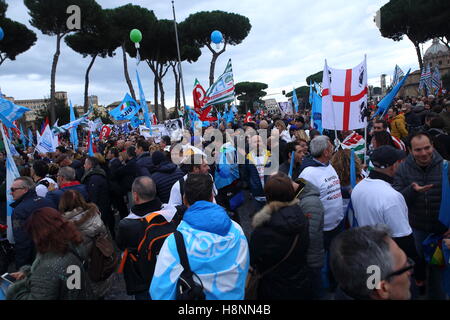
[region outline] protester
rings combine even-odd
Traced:
[[[80,181],[84,173],[83,164],[78,160],[73,160],[68,154],[64,153],[57,158],[55,162],[59,165],[60,168],[66,167],[70,167],[74,169],[76,173],[76,175],[75,180]]]
[[[295,142],[291,142],[287,144],[285,158],[289,159],[279,166],[279,171],[280,171],[288,175],[291,174],[291,177],[295,179],[299,176],[300,172],[300,165],[301,165],[304,154],[304,150],[300,145],[299,143]],[[292,174],[290,171],[292,154],[294,151],[294,161],[292,170]]]
[[[101,218],[101,214],[95,203],[87,203],[79,192],[74,190],[68,190],[62,195],[59,206],[59,210],[64,218],[69,221],[73,222],[82,236],[82,252],[88,257],[90,257],[95,244],[96,239],[106,236],[108,232]],[[107,293],[111,286],[111,277],[104,281],[96,281],[90,279],[94,297],[97,299],[103,299]],[[90,264],[88,259],[88,261],[88,267]]]
[[[139,171],[139,176],[146,176],[150,177],[153,170],[153,164],[151,156],[149,152],[149,144],[147,141],[143,140],[138,140],[137,144],[136,145],[136,154],[137,156],[136,161]]]
[[[27,223],[26,227],[36,245],[37,255],[32,265],[23,266],[18,272],[10,274],[18,280],[8,288],[6,298],[9,300],[87,300],[92,298],[92,293],[89,281],[83,266],[84,259],[80,245],[82,242],[82,236],[73,223],[64,219],[58,211],[52,208],[47,207],[43,207],[33,213]],[[71,273],[68,273],[69,267],[76,267],[79,272],[79,289],[71,288],[68,284]]]
[[[393,187],[403,195],[408,207],[409,221],[413,230],[417,251],[422,260],[425,258],[424,251],[422,243],[432,234],[442,235],[446,234],[450,234],[450,230],[439,221],[439,215],[442,198],[442,174],[443,158],[435,151],[430,137],[427,133],[419,132],[411,137],[410,142],[410,154],[398,169],[394,178]],[[427,297],[430,299],[445,299],[445,295],[442,282],[443,272],[439,267],[429,264],[427,267]]]
[[[37,196],[35,189],[35,185],[32,179],[28,177],[18,177],[12,184],[10,192],[14,201],[11,205],[13,209],[12,216],[12,222],[13,234],[15,242],[15,267],[18,269],[25,265],[32,263],[35,257],[35,247],[33,241],[25,228],[25,223],[35,210],[45,207],[55,207],[50,201],[41,197]]]
[[[40,197],[45,197],[48,191],[48,187],[53,184],[56,189],[58,187],[53,179],[48,176],[49,172],[49,167],[47,163],[41,160],[38,160],[33,163],[31,172],[31,176],[33,180],[36,184],[36,194]]]
[[[330,259],[332,271],[338,283],[339,289],[335,300],[409,300],[411,296],[410,289],[410,278],[414,265],[414,261],[410,260],[392,239],[387,228],[380,226],[367,226],[349,229],[337,236],[331,247]],[[379,271],[380,275],[370,282],[368,271],[376,265],[375,272]]]
[[[251,265],[259,274],[264,275],[259,281],[258,292],[258,299],[265,300],[272,299],[291,300],[303,300],[312,298],[312,286],[309,268],[307,262],[307,255],[309,244],[309,235],[307,218],[301,210],[292,185],[288,177],[274,175],[268,180],[264,188],[267,199],[267,205],[253,217],[252,224],[254,229],[250,242],[250,251]]]
[[[90,198],[88,190],[86,185],[80,183],[79,181],[75,180],[75,171],[73,168],[66,166],[59,169],[57,177],[58,189],[49,191],[46,195],[46,199],[50,200],[55,208],[59,206],[59,202],[61,197],[65,191],[70,190],[75,190],[81,193],[85,200],[89,202]]]
[[[152,174],[152,178],[155,183],[157,191],[157,195],[162,203],[169,203],[170,196],[172,187],[176,182],[184,176],[184,174],[178,166],[172,163],[170,163],[163,153],[159,151],[155,151],[152,156],[152,159],[154,167],[154,170]]]
[[[177,229],[183,236],[186,248],[187,256],[191,270],[196,274],[202,285],[206,300],[242,300],[244,296],[245,282],[249,265],[249,255],[247,241],[241,227],[231,220],[223,208],[212,202],[213,196],[213,181],[209,175],[199,174],[190,174],[185,183],[184,202],[188,209]],[[160,251],[150,289],[150,294],[153,300],[175,300],[177,283],[183,269],[180,264],[180,260],[174,235],[170,235],[166,240]]]

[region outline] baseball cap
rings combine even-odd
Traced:
[[[370,159],[375,168],[384,169],[382,168],[387,168],[393,165],[398,161],[403,159],[407,156],[405,152],[394,147],[389,145],[383,145],[372,151],[370,155]]]

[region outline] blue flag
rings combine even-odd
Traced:
[[[93,146],[93,140],[92,135],[90,130],[89,133],[89,145],[88,154],[90,157],[94,157]]]
[[[143,110],[144,114],[144,118],[146,127],[151,128],[151,123],[150,121],[148,108],[145,97],[144,93],[140,79],[139,74],[137,69],[136,72],[136,73],[138,84],[140,95],[140,101],[141,109]]]
[[[13,209],[10,205],[13,201],[12,195],[9,191],[13,184],[14,180],[20,176],[16,165],[10,151],[10,142],[7,138],[2,125],[1,127],[0,125],[3,138],[3,144],[4,142],[7,157],[6,160],[6,193],[7,203],[6,207],[7,215],[7,223],[8,227],[7,232],[7,236],[10,243],[14,243],[13,233],[12,232],[13,228],[12,227],[12,221],[11,217],[12,215]]]
[[[295,113],[298,113],[298,109],[299,105],[298,99],[294,88],[293,93],[293,102],[295,109]]]
[[[120,105],[114,109],[109,112],[112,117],[116,120],[120,121],[121,120],[131,120],[141,107],[131,96],[127,93]]]
[[[32,147],[33,145],[33,135],[31,130],[29,127],[28,132],[28,147]]]
[[[142,123],[142,122],[136,114],[130,121],[131,126],[134,128],[138,128]]]
[[[313,92],[312,95],[313,97],[312,110],[311,114],[313,127],[317,130],[322,134],[323,130],[322,123],[322,98],[317,92]]]
[[[76,151],[78,147],[79,142],[78,140],[77,129],[77,125],[74,126],[74,127],[70,129],[70,140],[73,146],[74,151]],[[74,123],[75,119],[75,115],[73,106],[70,100],[70,123]]]
[[[25,149],[26,145],[26,139],[27,139],[24,131],[23,128],[22,123],[20,126],[20,137],[22,141],[23,148]]]
[[[5,126],[9,128],[15,128],[15,125],[12,123],[16,120],[19,119],[23,116],[25,112],[30,111],[30,109],[22,106],[19,106],[10,101],[3,98],[3,96],[0,96],[0,121],[2,121]]]
[[[448,228],[450,228],[450,189],[448,175],[449,166],[448,161],[444,161],[443,163],[442,176],[442,193],[440,209],[439,218],[440,222],[446,226]]]
[[[409,76],[410,72],[410,70],[409,69],[407,73],[400,82],[378,103],[378,109],[377,111],[372,118],[373,118],[378,115],[384,115],[384,114],[389,108],[393,100]]]

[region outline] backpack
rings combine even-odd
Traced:
[[[89,276],[92,281],[95,282],[103,281],[107,279],[115,272],[118,262],[118,256],[114,248],[112,240],[109,233],[104,233],[99,235],[94,239],[94,243],[90,253],[90,257],[88,271]]]
[[[203,285],[199,277],[191,270],[188,259],[185,245],[183,235],[177,230],[174,234],[176,242],[177,250],[180,258],[180,262],[183,268],[183,270],[178,280],[176,288],[176,300],[205,300],[205,295],[203,291]],[[193,276],[194,276],[199,280],[200,284],[194,281]]]
[[[168,223],[165,218],[158,213],[153,213],[140,219],[143,229],[143,235],[137,248],[127,248],[124,252],[118,273],[122,273],[126,269],[124,276],[128,295],[132,295],[149,290],[150,285],[153,275],[156,263],[156,259],[166,238],[176,230],[176,223],[172,221]]]

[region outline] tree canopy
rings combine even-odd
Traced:
[[[242,102],[246,106],[246,110],[250,110],[253,111],[254,102],[258,103],[262,103],[261,98],[268,94],[264,90],[268,88],[268,84],[257,82],[241,82],[236,84],[235,85],[235,94],[237,95],[237,99]]]
[[[204,11],[191,14],[186,20],[181,23],[181,27],[185,30],[185,37],[196,46],[200,48],[205,46],[210,50],[213,55],[210,67],[210,86],[214,81],[214,75],[215,63],[219,55],[226,51],[226,45],[238,45],[247,37],[251,29],[251,25],[249,20],[247,17],[237,14],[217,10],[213,11]],[[213,30],[218,30],[222,33],[224,41],[224,46],[219,52],[215,51],[211,45],[211,34]]]
[[[309,97],[309,90],[310,90],[309,86],[302,86],[295,89],[295,91],[298,99],[299,98],[305,98]],[[293,91],[291,91],[286,93],[286,97],[291,98],[293,94]]]
[[[314,84],[314,82],[319,83],[321,83],[323,79],[323,71],[324,70],[320,71],[307,77],[306,79],[306,83],[309,84]]]

